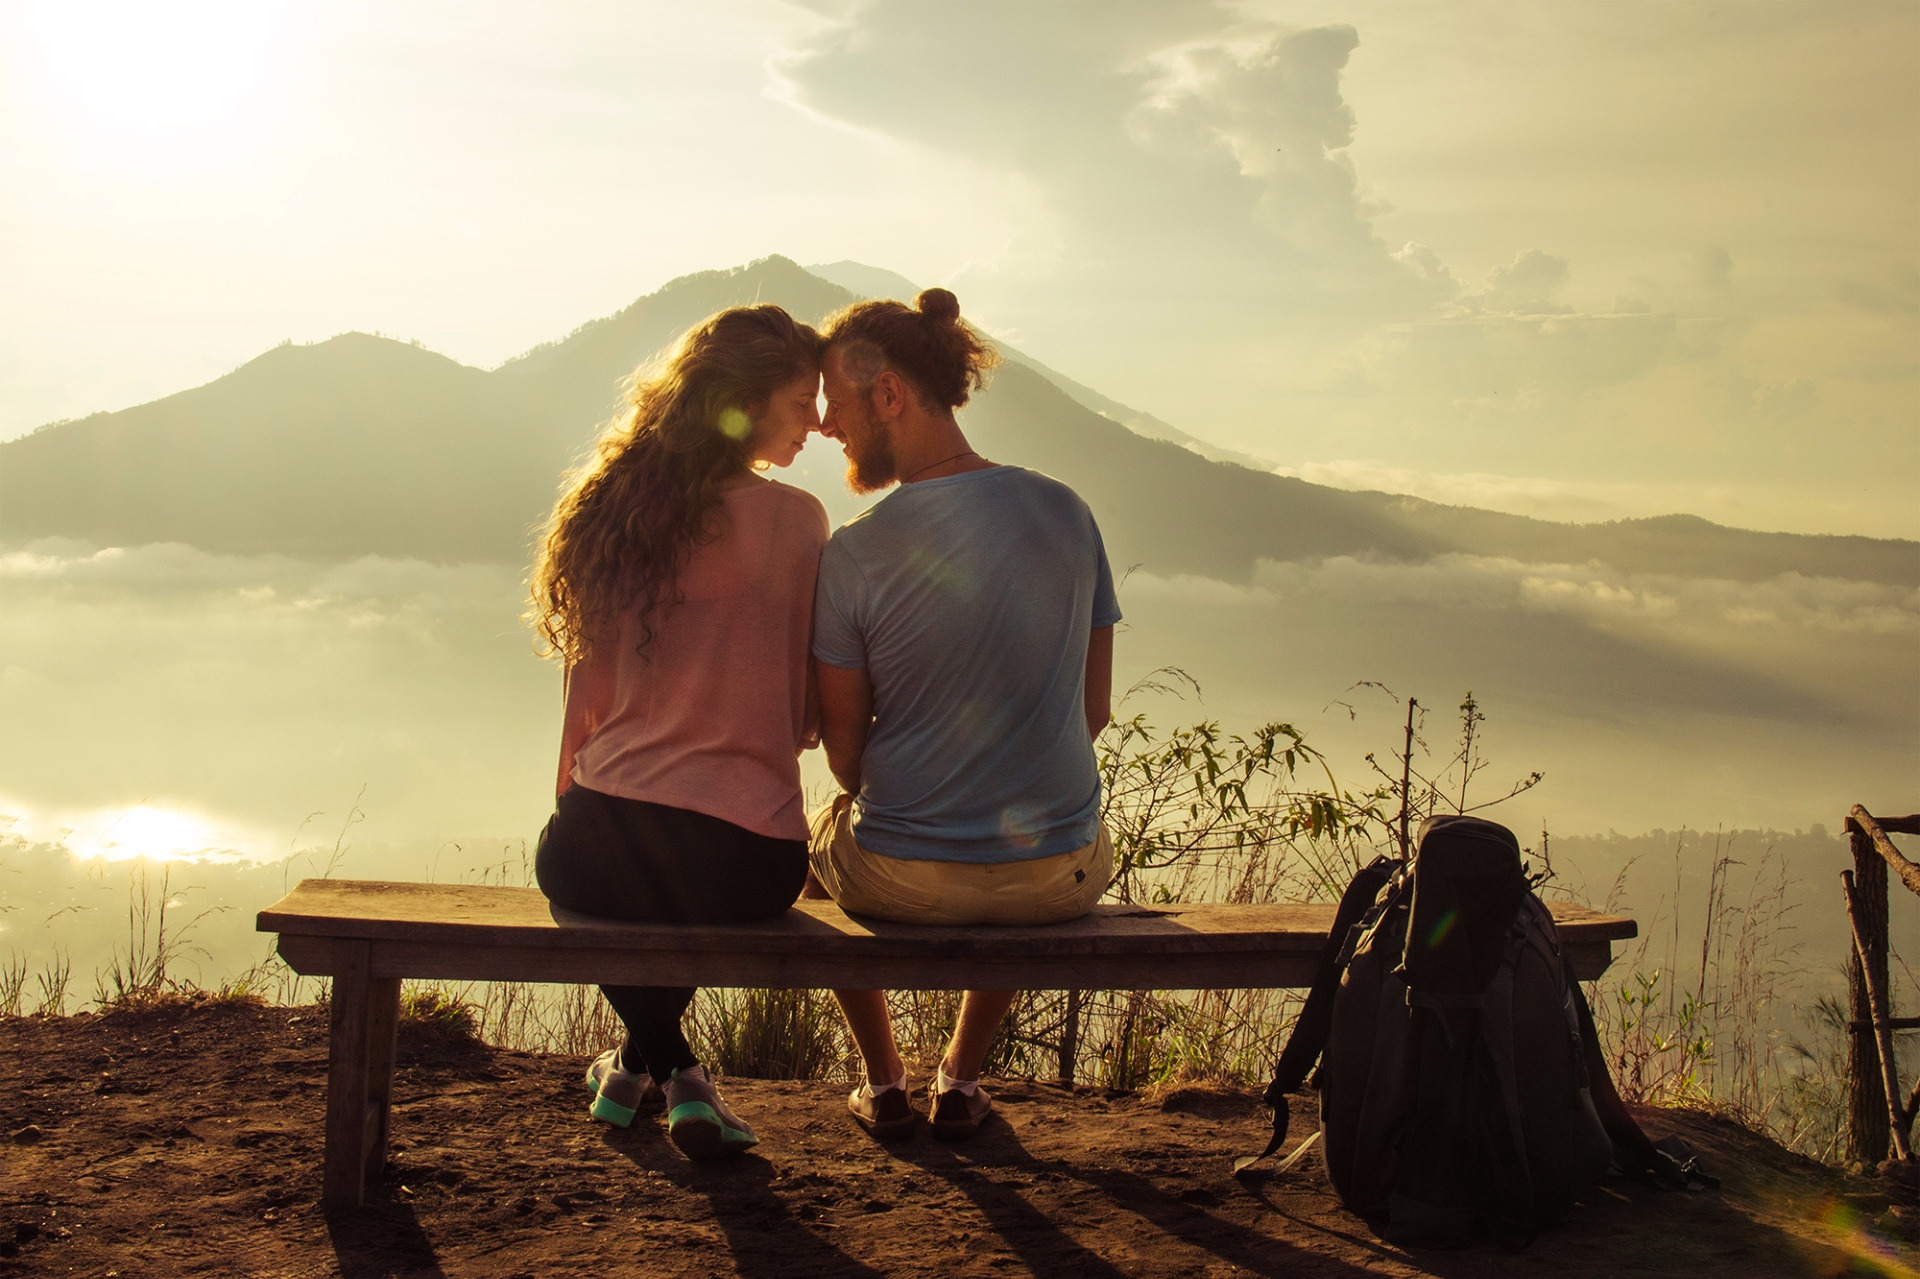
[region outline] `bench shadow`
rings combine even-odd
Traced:
[[[1120,1170],[1091,1170],[1069,1161],[1034,1157],[1003,1118],[995,1116],[972,1140],[951,1145],[921,1136],[891,1148],[894,1156],[948,1182],[969,1199],[1028,1268],[1036,1274],[1067,1273],[1094,1276],[1120,1276],[1126,1272],[1082,1244],[1028,1202],[1018,1186],[994,1181],[992,1171],[1077,1181],[1104,1194],[1113,1203],[1187,1245],[1203,1250],[1252,1274],[1292,1278],[1302,1273],[1361,1276],[1374,1273],[1303,1249],[1218,1216],[1199,1204],[1162,1190],[1144,1177]]]
[[[400,1275],[415,1279],[436,1279],[444,1274],[433,1244],[421,1226],[411,1206],[384,1199],[382,1189],[370,1188],[372,1202],[361,1208],[326,1211],[326,1228],[342,1279],[397,1279]]]
[[[771,1184],[778,1172],[768,1160],[752,1152],[721,1162],[694,1165],[658,1139],[650,1140],[633,1132],[609,1132],[602,1138],[608,1149],[629,1162],[707,1199],[715,1222],[725,1234],[737,1274],[748,1279],[806,1274],[838,1279],[884,1279],[883,1273],[848,1256],[798,1217]]]
[[[971,1201],[1003,1243],[1014,1251],[1031,1274],[1070,1274],[1078,1276],[1121,1277],[1126,1273],[1075,1239],[1056,1222],[1026,1201],[1018,1187],[994,1181],[988,1170],[1059,1173],[1065,1166],[1056,1161],[1034,1159],[1006,1122],[996,1115],[965,1143],[947,1144],[918,1131],[912,1139],[887,1143],[891,1156],[947,1183]]]

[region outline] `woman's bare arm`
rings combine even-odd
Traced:
[[[563,675],[564,706],[556,798],[569,788],[576,755],[580,749],[604,721],[611,709],[613,691],[614,663],[599,656],[602,650],[578,664],[569,665]]]
[[[801,752],[818,747],[822,742],[821,715],[818,680],[814,662],[810,659],[806,665],[803,723],[799,746]]]

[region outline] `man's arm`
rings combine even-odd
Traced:
[[[862,759],[872,720],[872,685],[866,668],[847,669],[836,667],[816,659],[814,663],[818,690],[821,735],[830,771],[848,794],[859,794],[862,775]]]
[[[1087,737],[1098,737],[1102,729],[1114,722],[1114,628],[1110,626],[1095,626],[1087,638]]]
[[[1092,629],[1088,643],[1084,696],[1084,708],[1090,737],[1097,739],[1102,729],[1112,720],[1111,701],[1113,647],[1113,627],[1107,626]]]

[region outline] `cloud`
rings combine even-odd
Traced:
[[[1619,572],[1596,565],[1529,563],[1507,558],[1453,554],[1414,564],[1336,557],[1318,561],[1262,561],[1246,586],[1186,575],[1163,578],[1137,571],[1125,583],[1125,595],[1197,605],[1293,609],[1321,600],[1338,600],[1349,606],[1403,606],[1570,615],[1604,628],[1635,633],[1717,633],[1724,642],[1737,645],[1743,637],[1778,637],[1786,633],[1920,638],[1920,589],[1787,574],[1756,583]]]
[[[1346,25],[1290,30],[1248,21],[1224,4],[1160,6],[1065,3],[963,7],[880,0],[843,16],[774,62],[786,97],[821,115],[984,165],[1015,171],[1031,184],[1058,219],[1058,239],[1044,248],[1057,272],[1123,283],[1136,304],[1151,305],[1160,285],[1177,278],[1228,307],[1255,306],[1305,314],[1337,309],[1409,314],[1429,297],[1431,272],[1394,256],[1374,232],[1347,149],[1357,126],[1339,81],[1360,36]]]
[[[1346,151],[1354,139],[1356,118],[1341,94],[1340,75],[1360,38],[1351,26],[1335,26],[1277,35],[1253,45],[1213,40],[1164,51],[1150,59],[1162,72],[1130,119],[1135,136],[1150,141],[1197,141],[1204,147],[1230,153],[1241,176],[1258,184],[1260,214],[1284,239],[1302,246],[1378,248],[1357,197],[1356,173]]]
[[[1340,459],[1275,468],[1277,473],[1340,489],[1405,494],[1443,503],[1572,522],[1584,522],[1658,515],[1689,507],[1705,507],[1708,518],[1718,518],[1719,508],[1731,502],[1727,491],[1680,483],[1625,483],[1481,472],[1426,471],[1364,459]],[[1750,521],[1753,511],[1738,507],[1739,517]]]
[[[1719,293],[1732,289],[1733,256],[1722,246],[1710,246],[1700,250],[1695,256],[1695,276],[1697,285],[1711,292]]]
[[[1728,412],[1737,417],[1752,417],[1771,424],[1789,424],[1807,416],[1820,404],[1818,385],[1806,378],[1761,379],[1736,371],[1729,374],[1726,407]]]
[[[184,543],[154,543],[128,547],[99,547],[66,538],[49,538],[0,548],[0,588],[16,591],[34,588],[133,590],[150,597],[193,592],[246,592],[251,599],[279,598],[306,602],[437,601],[479,597],[513,583],[518,571],[496,564],[439,565],[417,560],[372,556],[346,561],[307,560],[281,555],[235,555],[211,553]]]
[[[1394,260],[1439,291],[1450,296],[1459,292],[1459,283],[1436,251],[1429,246],[1418,242],[1410,241],[1392,255]]]
[[[1841,281],[1835,288],[1836,296],[1847,305],[1870,313],[1899,316],[1920,315],[1920,268],[1910,263],[1893,266],[1879,279],[1860,279]]]
[[[523,594],[520,569],[502,564],[445,565],[375,556],[336,562],[304,560],[280,555],[222,555],[175,542],[100,549],[62,538],[0,548],[0,603],[24,616],[41,606],[64,609],[117,611],[172,631],[196,624],[230,642],[255,642],[276,646],[320,628],[353,640],[437,645],[477,622],[531,650],[531,634],[519,633],[512,614]],[[32,672],[0,662],[0,680],[21,681]]]
[[[1487,277],[1485,286],[1473,299],[1479,309],[1498,313],[1532,315],[1569,313],[1573,308],[1553,305],[1553,297],[1566,285],[1570,274],[1568,260],[1537,249],[1529,249],[1518,253],[1510,265],[1494,268]]]
[[[1644,374],[1658,362],[1675,334],[1676,318],[1670,313],[1483,313],[1471,308],[1457,308],[1445,316],[1388,326],[1354,355],[1361,376],[1374,387],[1404,394],[1435,395],[1475,401],[1538,391],[1577,392],[1629,381]]]

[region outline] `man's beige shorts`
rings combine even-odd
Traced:
[[[1025,925],[1061,922],[1086,914],[1104,893],[1112,874],[1113,850],[1103,826],[1092,844],[1069,852],[1027,861],[987,864],[893,858],[873,853],[857,845],[850,827],[852,799],[843,794],[812,816],[810,854],[813,874],[834,901],[849,913],[904,923],[951,925]]]

